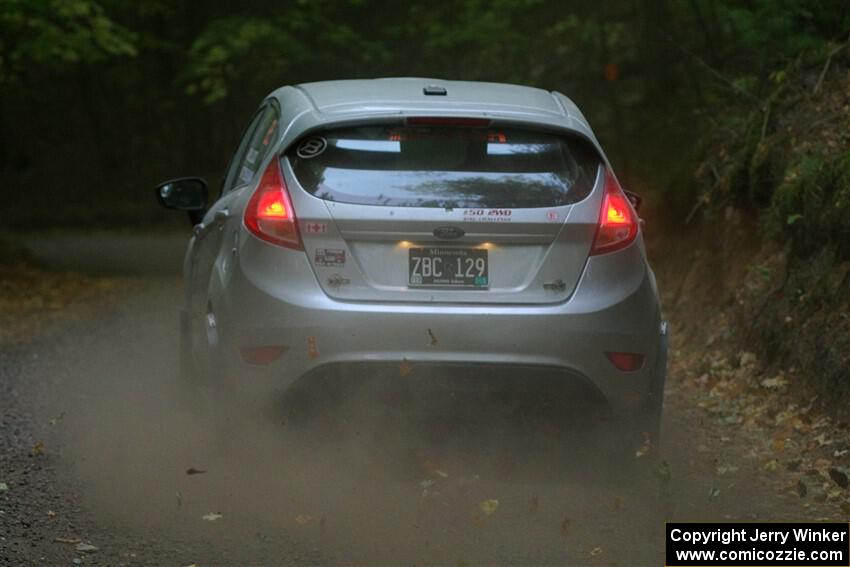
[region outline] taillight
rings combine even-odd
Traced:
[[[277,360],[288,348],[284,346],[261,346],[257,347],[241,347],[240,352],[243,361],[250,364],[259,365],[268,365]]]
[[[590,255],[597,255],[619,250],[630,244],[635,238],[638,232],[638,218],[629,201],[611,172],[606,170],[603,202],[596,236]]]
[[[624,352],[606,352],[605,354],[611,363],[619,370],[625,372],[631,372],[639,370],[643,366],[644,358],[643,354]]]
[[[297,250],[303,250],[303,244],[297,227],[297,223],[293,209],[280,167],[279,159],[275,158],[271,162],[263,174],[259,184],[246,207],[244,218],[245,225],[252,234],[267,242]]]

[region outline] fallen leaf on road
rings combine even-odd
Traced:
[[[716,471],[719,475],[723,475],[737,471],[739,467],[726,463],[721,463],[716,467]]]
[[[590,553],[591,556],[597,556],[603,553],[603,549],[600,547],[595,547]]]
[[[300,525],[306,525],[312,522],[313,521],[313,517],[309,515],[307,515],[301,514],[303,515],[298,515],[295,519],[296,523]]]
[[[57,515],[56,514],[54,511],[50,510],[48,510],[46,514],[49,518],[53,518]]]
[[[441,467],[438,461],[433,461],[430,459],[426,459],[422,464],[424,471],[428,474],[433,477],[446,478],[449,476]]]
[[[75,545],[81,543],[81,539],[69,538],[57,537],[52,541],[56,543],[69,544]]]
[[[208,471],[197,469],[193,467],[186,470],[186,474],[189,475],[203,474],[207,472]]]
[[[10,490],[9,489],[8,485],[4,482],[0,482],[0,492],[4,492],[8,490]]]
[[[569,532],[569,526],[570,522],[568,518],[564,518],[560,524],[560,535],[563,537],[567,537],[567,536]]]
[[[208,521],[215,521],[220,519],[224,516],[223,515],[218,513],[209,513],[202,516],[202,519]]]
[[[781,375],[773,378],[765,379],[760,382],[761,386],[768,389],[778,389],[782,388],[788,384],[788,381]]]
[[[779,468],[779,461],[776,459],[771,459],[767,461],[762,465],[762,470],[770,472],[775,471]]]
[[[848,469],[842,468],[834,467],[830,468],[828,472],[831,479],[838,485],[842,488],[847,488],[850,484],[850,473],[848,473]]]
[[[31,455],[36,456],[43,454],[45,449],[43,442],[39,441],[33,447],[31,451]]]
[[[757,360],[756,356],[753,352],[742,351],[739,356],[739,365],[742,367],[751,366],[755,364]]]
[[[99,551],[97,547],[88,543],[81,542],[76,545],[75,548],[78,552],[93,553]]]
[[[642,445],[638,449],[635,454],[635,458],[640,458],[644,456],[650,452],[652,448],[651,440],[647,434]]]
[[[399,368],[399,373],[402,377],[406,376],[412,372],[412,365],[406,358],[401,361]]]
[[[831,445],[834,441],[826,437],[826,433],[822,433],[813,439],[818,443],[818,445],[822,447],[823,446]]]
[[[480,509],[487,515],[492,515],[497,509],[499,505],[499,500],[495,499],[487,499],[489,500],[482,501],[479,505]]]
[[[721,490],[717,487],[712,487],[709,492],[708,497],[708,501],[712,501],[716,500],[719,496],[721,492]]]

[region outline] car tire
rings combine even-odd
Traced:
[[[659,468],[663,464],[661,430],[663,410],[663,393],[666,380],[667,352],[667,335],[662,333],[662,339],[655,365],[652,383],[643,407],[638,415],[627,427],[627,432],[623,438],[628,440],[627,446],[622,449],[622,466],[618,469],[618,477],[628,476],[631,483],[639,487],[641,492],[652,497],[661,496],[664,489],[662,485],[664,481],[659,475]]]
[[[208,306],[207,312],[203,314],[193,314],[187,311],[181,311],[180,324],[180,397],[182,405],[194,413],[211,416],[219,414],[230,398],[225,390],[227,372],[222,344],[212,307]]]

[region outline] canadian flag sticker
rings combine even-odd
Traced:
[[[305,225],[305,232],[309,234],[323,234],[327,233],[328,228],[327,223],[313,222],[306,222]]]

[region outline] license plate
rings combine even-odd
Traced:
[[[409,286],[418,286],[476,288],[485,288],[489,286],[488,260],[488,253],[487,249],[423,247],[409,249]]]

